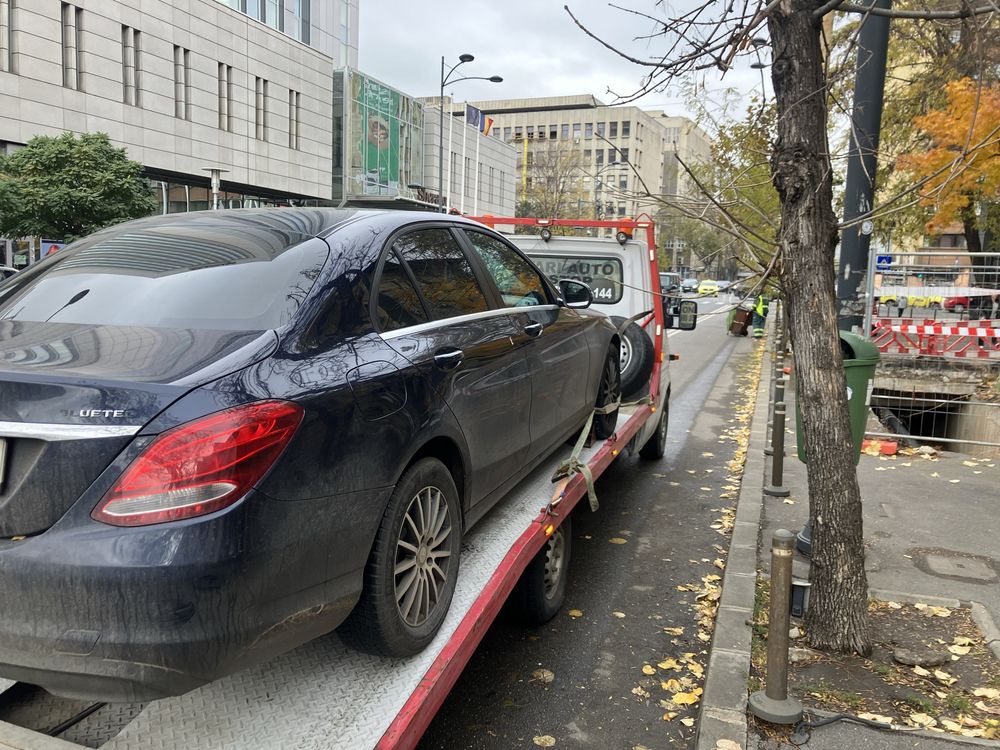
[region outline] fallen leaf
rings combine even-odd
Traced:
[[[1000,715],[1000,708],[992,708],[987,705],[984,701],[978,701],[974,704],[977,709],[984,712],[995,715]]]
[[[974,461],[964,460],[963,462],[962,460],[962,465],[972,467],[978,467],[978,463]]]
[[[873,713],[865,712],[858,714],[858,717],[869,721],[873,721],[886,724],[892,724],[892,719],[889,717]]]
[[[652,675],[656,673],[656,669],[652,666],[648,664],[644,664],[642,668],[642,673],[648,675]]]
[[[926,727],[932,727],[937,725],[937,721],[932,717],[923,713],[914,713],[909,716],[908,721],[915,726]]]
[[[680,723],[687,727],[692,727],[696,720],[692,717],[685,717],[680,720]]]
[[[966,655],[971,651],[971,647],[969,646],[952,645],[948,647],[948,651],[957,656],[962,656]]]
[[[957,636],[953,639],[953,643],[960,646],[970,646],[974,643],[971,638],[959,636]]]
[[[957,678],[953,677],[948,673],[942,670],[934,670],[934,677],[939,681],[947,685],[950,685],[957,681]]]
[[[533,737],[533,742],[536,746],[543,747],[553,747],[556,745],[556,741],[554,737],[547,735],[542,735]]]
[[[621,619],[626,617],[625,613],[618,611],[613,611],[612,614],[615,618]]]
[[[931,477],[938,478],[940,477],[940,474],[938,472],[934,472],[930,474]]]
[[[707,642],[711,640],[711,636],[703,631],[699,631],[697,634],[697,638],[703,642]]]
[[[631,693],[637,696],[645,698],[649,698],[651,694],[640,686],[637,686],[631,690]]]
[[[584,613],[580,610],[576,609],[571,609],[566,613],[572,618],[577,618],[582,617]]]
[[[545,668],[539,668],[532,673],[533,680],[546,684],[553,682],[555,676],[553,672]]]
[[[700,455],[702,455],[702,457],[712,457],[715,455],[711,452],[704,452]]]
[[[698,702],[699,698],[694,692],[679,692],[672,695],[671,700],[675,705],[692,705]]]
[[[794,505],[796,501],[790,498],[785,498],[783,501],[784,504]]]
[[[946,700],[949,694],[943,691],[934,691],[935,696],[939,699],[942,700]]]
[[[897,610],[902,609],[903,605],[897,602],[892,601],[888,601],[890,602],[887,602],[887,606],[892,609]]]
[[[954,721],[947,719],[942,719],[941,722],[942,727],[948,731],[957,733],[961,732],[962,728],[960,724]]]
[[[974,689],[972,694],[976,697],[986,698],[989,700],[995,700],[1000,699],[1000,689],[983,687]]]
[[[660,662],[656,665],[661,669],[668,670],[681,671],[682,666],[679,662],[672,658],[668,658]]]
[[[931,672],[928,670],[918,665],[919,666],[914,666],[912,671],[917,675],[923,677],[927,677],[931,676]]]
[[[714,750],[742,750],[742,746],[738,742],[728,739],[718,739]]]
[[[720,569],[725,569],[725,562],[720,558],[716,558],[713,562],[714,566]]]
[[[663,721],[670,721],[678,715],[678,712],[674,711],[669,711],[664,713],[662,717]]]
[[[665,681],[661,682],[661,687],[665,692],[676,693],[682,691],[682,684],[676,679],[671,678]]]
[[[962,480],[958,479],[952,479],[948,481],[951,483],[958,483]]]
[[[684,627],[667,627],[663,629],[665,633],[674,636],[681,636],[684,632]]]
[[[711,487],[703,486],[699,488],[702,491],[712,491],[712,489]]]
[[[608,540],[610,543],[618,545],[626,544],[627,540],[623,538],[619,537],[613,537]]]

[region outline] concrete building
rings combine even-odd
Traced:
[[[483,135],[477,126],[467,122],[464,112],[449,119],[446,111],[455,109],[452,100],[446,96],[443,140],[439,141],[440,114],[439,99],[435,97],[424,99],[424,171],[422,197],[429,202],[436,203],[440,194],[438,181],[439,145],[443,154],[444,206],[471,215],[513,216],[515,211],[517,149],[496,136],[495,123],[487,136]],[[500,227],[504,232],[508,227]]]
[[[645,111],[635,106],[607,106],[591,95],[484,101],[474,104],[494,121],[494,136],[518,147],[517,182],[519,194],[530,188],[535,164],[554,151],[575,154],[571,162],[580,194],[577,204],[578,218],[634,217],[640,213],[656,211],[656,203],[642,196],[646,193],[657,195],[693,195],[693,186],[678,169],[675,152],[689,165],[710,160],[711,144],[706,134],[691,121],[681,117],[669,117],[658,111]]]
[[[12,151],[35,135],[102,131],[143,165],[159,194],[164,213],[210,208],[210,169],[221,175],[220,203],[228,207],[331,201],[333,138],[331,82],[335,68],[358,65],[358,0],[40,0],[0,0],[0,149]],[[9,247],[0,262],[11,262]]]

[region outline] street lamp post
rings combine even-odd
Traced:
[[[472,54],[464,53],[459,56],[459,62],[446,70],[446,61],[442,55],[441,62],[439,110],[438,166],[438,190],[439,194],[438,205],[440,210],[444,212],[444,178],[443,161],[444,109],[444,89],[447,84],[470,80],[483,80],[498,84],[504,80],[501,76],[495,75],[487,77],[471,76],[452,79],[450,77],[459,66],[475,59]]]

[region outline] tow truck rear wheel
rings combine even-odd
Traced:
[[[600,408],[620,401],[622,393],[621,384],[621,377],[618,356],[617,347],[609,351],[602,369],[597,399],[595,406]],[[597,438],[603,440],[614,434],[617,423],[619,409],[616,408],[608,414],[595,413],[593,421],[594,431]]]
[[[668,416],[669,408],[665,398],[664,402],[660,410],[659,418],[655,432],[650,437],[640,450],[640,457],[655,460],[660,459],[665,455],[667,428],[668,430]]]
[[[457,581],[461,541],[461,519],[458,493],[451,475],[443,463],[433,458],[424,458],[415,463],[403,474],[391,496],[366,567],[361,598],[342,628],[344,636],[362,650],[393,657],[404,657],[418,653],[433,639],[447,614]]]
[[[540,625],[552,619],[558,612],[565,598],[568,576],[572,534],[571,516],[567,516],[549,538],[546,544],[529,564],[522,575],[519,583],[520,603],[524,618],[532,625]]]

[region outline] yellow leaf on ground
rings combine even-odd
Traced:
[[[888,724],[892,724],[892,719],[889,717],[873,713],[866,712],[858,714],[858,717],[865,720]]]
[[[897,602],[891,601],[887,601],[887,605],[889,608],[897,610],[902,609],[903,605]]]
[[[672,695],[671,700],[675,705],[692,705],[698,702],[699,698],[694,692],[679,692]]]
[[[720,569],[725,569],[725,562],[720,558],[716,558],[713,562],[714,566]]]
[[[649,698],[651,694],[640,686],[637,686],[631,690],[631,693],[637,696],[645,698]]]
[[[711,640],[711,636],[703,631],[699,631],[697,634],[698,639],[704,642],[707,642]]]
[[[702,457],[712,457],[715,455],[711,452],[703,452],[702,455]]]
[[[549,748],[555,746],[556,742],[555,738],[549,735],[533,736],[533,742],[536,746]]]
[[[942,727],[948,731],[953,732],[961,732],[962,729],[961,725],[954,721],[947,719],[942,719],[941,722]]]
[[[711,487],[703,486],[702,485],[699,489],[702,491],[711,491],[712,489]]]
[[[680,682],[676,679],[671,679],[661,682],[661,687],[664,691],[673,693],[682,692],[682,686]]]
[[[532,673],[533,680],[546,684],[553,682],[555,676],[552,671],[544,668],[539,668]]]
[[[619,537],[613,537],[608,540],[610,543],[619,545],[626,544],[627,540],[623,538]]]
[[[674,636],[681,636],[684,632],[684,627],[667,627],[662,630],[668,634]]]
[[[663,721],[670,721],[678,715],[678,712],[674,711],[669,711],[664,713],[662,717]]]
[[[656,665],[661,669],[679,671],[682,669],[681,664],[672,658],[667,658]]]
[[[972,694],[976,697],[986,698],[989,700],[995,700],[1000,699],[1000,689],[983,687],[974,689]]]
[[[934,472],[929,475],[934,478],[939,478],[940,476],[940,474],[938,472]]]
[[[926,727],[933,727],[937,725],[937,721],[932,717],[924,713],[914,713],[909,716],[908,721],[915,726]]]
[[[686,717],[682,718],[680,723],[687,727],[692,727],[696,720],[692,717]]]
[[[953,677],[948,673],[942,670],[934,670],[934,677],[939,681],[947,685],[950,685],[957,681],[957,678]]]
[[[703,676],[704,668],[699,664],[695,662],[692,662],[687,665],[689,670],[699,679]]]
[[[626,617],[625,613],[618,611],[613,611],[612,614],[615,618],[621,619]]]
[[[951,483],[958,483],[962,480],[958,479],[952,479],[948,481]]]
[[[971,646],[952,645],[948,647],[948,651],[957,656],[963,656],[968,654],[971,650]]]
[[[930,671],[918,665],[919,666],[914,666],[912,671],[918,676],[927,677],[931,675]]]
[[[577,618],[582,617],[584,613],[578,609],[571,609],[566,613],[572,618]]]
[[[965,460],[961,462],[963,466],[974,467],[978,467],[979,465],[978,463],[974,461]]]
[[[656,673],[656,669],[652,666],[648,664],[644,664],[642,668],[642,673],[648,675],[652,675]]]
[[[953,643],[960,646],[971,646],[973,643],[972,639],[965,637],[957,636],[953,639]]]
[[[796,501],[790,498],[785,498],[783,501],[784,504],[794,505]]]

